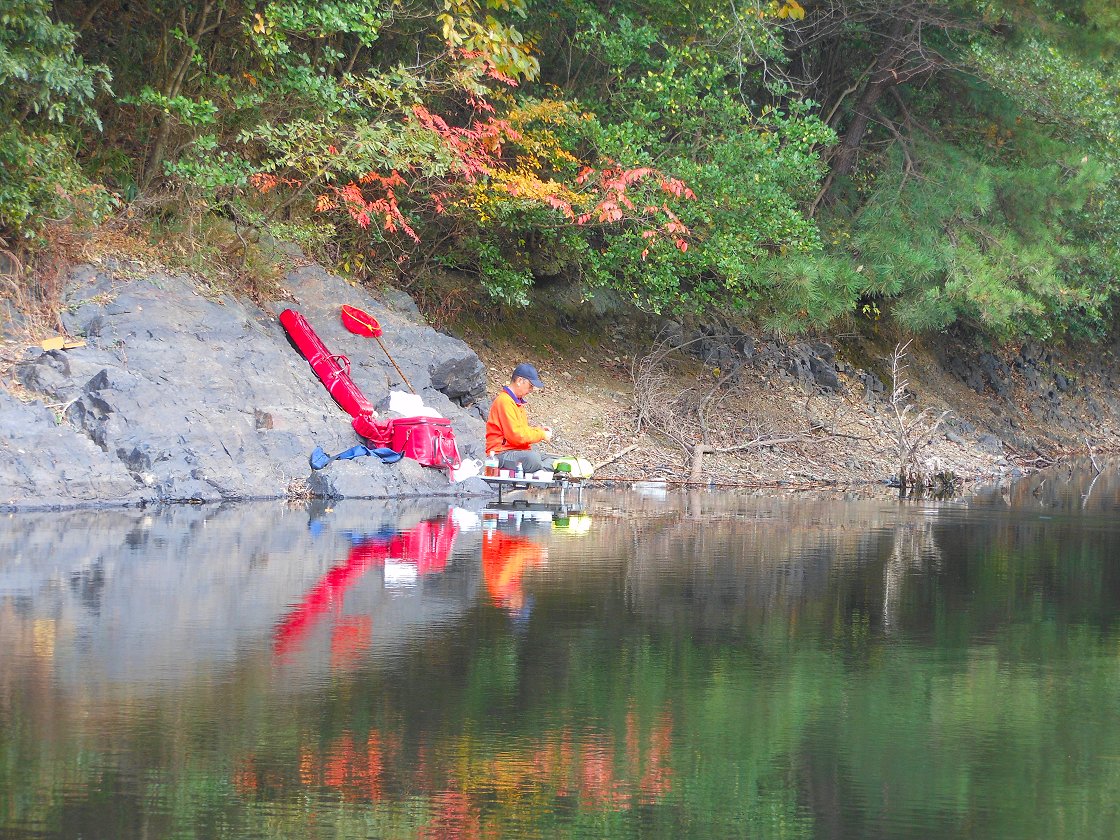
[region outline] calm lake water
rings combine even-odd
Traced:
[[[1091,487],[1087,475],[1065,470],[950,502],[684,493],[588,493],[583,511],[458,509],[434,502],[180,507],[168,510],[22,514],[0,519],[0,836],[83,838],[807,837],[1103,838],[1120,836],[1120,474],[1114,464]]]

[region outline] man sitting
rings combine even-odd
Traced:
[[[544,387],[535,366],[527,363],[520,363],[513,370],[510,383],[499,392],[493,401],[486,427],[486,454],[497,456],[499,469],[516,470],[519,464],[526,475],[542,469],[552,469],[554,458],[541,452],[535,444],[552,439],[552,430],[547,427],[529,426],[525,398],[530,392]]]

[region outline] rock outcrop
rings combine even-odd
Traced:
[[[450,486],[447,474],[406,460],[387,467],[372,457],[335,463],[318,474],[309,470],[308,455],[317,444],[332,453],[361,442],[306,362],[289,343],[275,315],[290,305],[304,314],[331,351],[349,356],[353,379],[374,404],[385,404],[390,389],[406,389],[397,370],[375,340],[352,335],[339,323],[339,308],[344,302],[363,308],[381,322],[385,347],[425,403],[451,419],[462,456],[480,456],[484,430],[485,369],[470,347],[419,322],[401,293],[387,306],[358,288],[314,265],[291,271],[284,282],[287,299],[268,310],[228,296],[205,297],[190,278],[160,272],[134,278],[121,267],[81,267],[71,275],[62,322],[70,335],[86,339],[86,346],[70,350],[30,350],[12,371],[20,386],[40,400],[27,403],[0,389],[0,505],[10,508],[274,498],[296,493],[336,497],[399,497],[487,492],[478,480]]]

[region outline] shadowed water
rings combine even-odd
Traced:
[[[0,837],[401,837],[876,837],[1079,838],[1120,836],[1120,523],[1120,476],[1113,464],[1100,476],[1067,469],[956,501],[900,504],[888,499],[770,497],[703,493],[588,493],[580,509],[466,510],[430,502],[238,507],[10,515],[0,523]]]

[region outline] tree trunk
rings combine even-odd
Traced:
[[[908,22],[903,19],[896,19],[892,25],[887,37],[887,43],[880,55],[866,86],[856,105],[854,115],[835,154],[829,178],[830,184],[835,178],[848,175],[854,169],[858,154],[877,104],[883,94],[903,80],[898,71],[898,64],[905,54],[910,41],[905,32]]]
[[[869,83],[856,106],[854,115],[845,133],[844,138],[835,155],[832,171],[833,178],[846,176],[854,169],[858,154],[877,103],[892,83],[878,81]]]
[[[173,70],[169,75],[163,87],[163,94],[169,98],[174,98],[181,92],[194,55],[195,45],[199,44],[203,36],[213,27],[208,25],[208,19],[214,5],[213,0],[209,0],[204,5],[199,15],[197,29],[192,39],[193,45],[189,43],[185,46]],[[165,156],[173,125],[173,118],[169,115],[161,112],[157,117],[156,135],[144,165],[142,186],[146,189],[158,176]],[[183,32],[187,33],[187,18],[184,10],[181,21]]]
[[[714,447],[699,443],[694,445],[693,449],[689,482],[693,484],[701,483],[703,479],[703,466],[704,454],[716,452]]]

